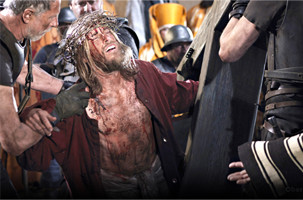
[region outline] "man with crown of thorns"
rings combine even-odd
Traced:
[[[106,13],[94,12],[81,17],[72,24],[67,34],[67,38],[62,48],[65,58],[74,63],[81,78],[88,86],[90,97],[86,111],[80,116],[76,115],[63,120],[57,124],[58,131],[52,131],[52,136],[44,138],[37,144],[18,157],[18,162],[25,168],[29,170],[42,170],[47,168],[51,159],[55,158],[61,166],[71,190],[73,198],[166,198],[175,197],[181,182],[184,164],[184,154],[174,139],[171,117],[174,113],[188,112],[194,103],[198,87],[198,82],[192,81],[176,81],[176,73],[162,73],[150,62],[132,59],[132,51],[118,39],[117,34],[116,17]],[[22,118],[26,123],[34,120],[33,115],[44,110],[51,113],[55,104],[55,100],[51,99],[39,102],[24,111]]]

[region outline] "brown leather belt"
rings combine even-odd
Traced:
[[[265,106],[265,111],[266,111],[279,108],[286,107],[292,107],[294,106],[303,107],[303,102],[299,101],[284,101],[286,102],[282,102],[272,103]]]
[[[265,96],[265,100],[266,100],[274,96],[285,94],[303,94],[303,89],[301,88],[280,88],[282,89],[278,89],[273,91],[268,91],[266,95]]]

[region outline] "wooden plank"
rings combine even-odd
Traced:
[[[200,54],[205,47],[206,41],[210,41],[208,40],[207,40],[209,36],[213,35],[214,27],[219,21],[224,13],[224,12],[230,4],[230,1],[226,0],[218,0],[220,1],[215,0],[210,10],[206,16],[205,17],[200,27],[196,36],[190,46],[186,54],[187,54],[190,49],[194,50],[193,54],[190,56],[194,59],[193,63],[195,63]],[[183,66],[187,59],[185,56],[184,56],[179,65],[177,69],[177,71],[181,71]],[[178,74],[177,77],[178,80],[185,80],[183,79],[185,78]]]
[[[219,39],[222,31],[218,28],[221,19],[214,18],[214,21],[209,24],[210,30],[206,37],[205,48],[200,77],[200,83],[194,111],[192,130],[192,144],[188,146],[187,156],[188,162],[186,169],[181,188],[180,197],[187,198],[241,198],[243,194],[241,188],[234,183],[227,181],[227,175],[231,172],[227,166],[230,162],[238,159],[237,151],[237,147],[248,140],[253,130],[260,88],[262,81],[262,76],[264,69],[265,51],[255,45],[238,61],[234,63],[223,63],[218,55],[219,47]],[[214,1],[213,12],[217,13],[221,18],[226,18],[226,11],[230,9],[225,1]]]

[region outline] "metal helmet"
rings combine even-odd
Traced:
[[[119,32],[118,36],[119,38],[122,42],[123,43],[128,46],[132,48],[134,58],[136,59],[138,58],[139,46],[139,40],[137,35],[135,31],[129,26],[128,25],[128,19],[126,18],[118,17],[117,20],[119,25],[118,34]]]
[[[169,29],[165,35],[165,39],[164,37],[165,43],[161,51],[165,51],[169,50],[169,46],[175,43],[184,42],[192,42],[193,38],[193,35],[191,31],[188,27],[181,25],[175,25]]]
[[[72,10],[68,7],[65,7],[61,9],[58,17],[59,26],[62,23],[71,23],[76,20],[76,18]]]

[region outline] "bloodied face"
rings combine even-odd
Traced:
[[[87,34],[87,38],[89,42],[89,47],[93,57],[99,57],[99,58],[105,65],[110,66],[115,66],[116,68],[123,67],[124,67],[127,62],[129,61],[130,57],[130,48],[118,41],[117,37],[113,32],[111,29],[104,27],[100,27],[93,30]]]

